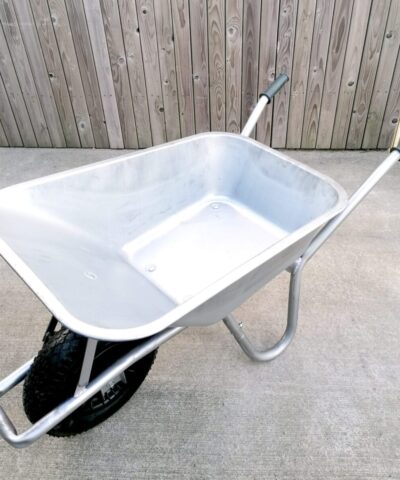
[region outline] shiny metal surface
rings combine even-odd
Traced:
[[[12,447],[21,448],[28,446],[41,437],[68,416],[111,382],[133,364],[179,333],[183,331],[184,327],[168,328],[160,333],[146,340],[138,346],[118,360],[93,380],[84,388],[80,389],[79,394],[70,398],[50,412],[34,424],[27,430],[19,434],[12,422],[1,406],[0,409],[0,436],[6,440]]]
[[[93,338],[119,341],[149,336],[173,325],[206,325],[220,320],[274,276],[292,264],[304,251],[320,228],[344,208],[347,199],[342,189],[328,178],[253,140],[238,135],[208,132],[133,154],[0,190],[0,253],[62,323],[78,333]]]

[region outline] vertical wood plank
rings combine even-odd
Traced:
[[[67,12],[79,68],[82,83],[85,94],[88,111],[90,118],[95,145],[98,148],[108,148],[109,144],[105,118],[102,106],[101,94],[99,88],[95,64],[94,61],[82,0],[66,0]]]
[[[333,149],[344,149],[346,145],[347,136],[350,123],[353,103],[357,85],[357,81],[362,55],[364,42],[367,30],[369,16],[371,4],[371,0],[354,0],[354,4],[353,8],[344,64],[337,105],[335,117],[331,147]]]
[[[174,32],[178,93],[181,133],[183,137],[194,134],[195,132],[193,92],[192,69],[190,30],[190,21],[188,0],[173,0],[171,4]]]
[[[389,147],[391,141],[400,116],[400,54],[398,51],[398,55],[391,85],[389,90],[389,94],[386,106],[379,139],[378,148],[385,149]]]
[[[0,123],[0,147],[8,147],[9,145],[5,132],[2,125],[1,120]]]
[[[154,4],[157,33],[157,38],[160,68],[162,93],[164,104],[164,109],[166,132],[166,137],[168,141],[174,140],[180,138],[179,108],[177,94],[176,67],[173,37],[173,30],[170,0],[165,0],[161,2],[156,1]]]
[[[368,109],[373,90],[385,28],[389,10],[390,0],[382,0],[378,1],[374,1],[372,5],[366,39],[360,70],[350,125],[346,147],[350,149],[358,149],[362,146],[362,141],[368,114]]]
[[[243,0],[226,0],[226,94],[226,104],[225,108],[226,126],[226,131],[234,133],[239,133],[241,128],[241,77],[242,53],[242,37],[243,33],[242,29],[243,17]]]
[[[165,117],[164,113],[165,109],[161,84],[161,79],[158,53],[157,38],[153,2],[149,0],[137,0],[137,8],[144,67],[147,88],[149,111],[152,130],[153,144],[159,144],[166,141],[166,132]]]
[[[272,0],[262,1],[260,42],[259,67],[258,93],[264,90],[275,78],[277,39],[279,11],[279,2]],[[274,99],[271,104],[266,107],[257,124],[256,135],[256,139],[268,145],[271,145]]]
[[[315,148],[317,139],[318,123],[319,121],[327,57],[334,5],[334,0],[321,0],[317,5],[314,28],[313,41],[310,63],[307,89],[306,106],[302,135],[302,148]]]
[[[44,56],[55,99],[63,128],[67,146],[72,147],[80,147],[81,145],[74,113],[62,63],[61,60],[50,14],[46,0],[31,0],[31,6],[37,29],[41,46]]]
[[[209,76],[208,53],[208,37],[207,14],[207,0],[190,0],[191,43],[192,47],[193,82],[194,106],[196,133],[204,132],[210,130],[209,92]]]
[[[369,109],[362,147],[364,149],[370,149],[377,148],[387,100],[400,45],[400,0],[392,0],[391,6],[389,12],[388,20],[380,54],[379,64],[375,81],[372,97],[369,105]]]
[[[152,145],[151,126],[150,121],[143,61],[140,39],[140,32],[137,15],[136,4],[133,0],[119,0],[119,7],[126,54],[132,96],[137,129],[138,143],[140,148],[145,148]]]
[[[353,0],[336,0],[329,47],[321,109],[319,120],[317,141],[316,148],[326,149],[330,148],[332,138],[336,108],[343,68],[347,41],[353,4]]]
[[[11,146],[21,147],[23,144],[12,110],[2,78],[0,77],[0,119],[4,133],[8,140],[7,143],[9,142]]]
[[[297,6],[297,0],[281,0],[280,8],[278,34],[278,44],[276,62],[276,68],[277,74],[282,73],[287,73],[290,79],[275,97],[274,100],[273,118],[272,145],[276,148],[282,148],[286,147],[287,127],[290,99],[291,79],[290,81],[293,59],[295,34],[296,28]]]
[[[14,67],[3,31],[2,27],[0,25],[0,71],[8,97],[24,146],[29,147],[37,146],[36,138],[31,123],[17,76]]]
[[[106,123],[110,146],[112,148],[123,148],[124,144],[114,87],[107,45],[99,0],[83,0],[89,34],[98,77]]]
[[[14,9],[11,0],[0,0],[0,18],[11,55],[25,101],[37,142],[39,146],[47,147],[51,147],[51,141],[46,122],[41,105],[27,55],[24,46]]]
[[[258,97],[258,66],[259,46],[260,28],[261,2],[258,0],[244,0],[243,23],[243,48],[242,71],[242,127],[244,126],[254,107]],[[254,130],[250,137],[255,138]]]
[[[118,3],[113,0],[100,0],[105,33],[114,87],[115,96],[117,104],[119,117],[122,133],[125,148],[137,148],[138,144],[137,138],[135,117],[134,116],[126,58],[123,42]]]
[[[209,47],[209,64],[210,86],[210,105],[211,127],[211,131],[225,131],[225,0],[208,0],[208,25]]]
[[[309,66],[312,43],[315,12],[316,8],[316,0],[299,0],[296,31],[296,36],[291,81],[290,104],[289,108],[287,134],[287,148],[300,148],[301,144],[301,137],[302,133],[301,128],[303,124]]]
[[[22,2],[14,0],[14,8],[19,25],[25,49],[27,54],[44,115],[53,147],[65,147],[66,145],[62,126],[47,72],[46,65],[44,59],[30,5],[28,1]]]
[[[93,148],[95,144],[84,91],[77,58],[74,46],[67,12],[64,0],[48,0],[48,4],[61,61],[63,68],[77,127],[82,147],[87,148]]]

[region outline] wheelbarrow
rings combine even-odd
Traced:
[[[150,369],[158,347],[190,326],[209,325],[222,320],[246,354],[255,361],[271,361],[286,349],[295,335],[298,315],[301,273],[309,260],[390,168],[400,159],[399,130],[392,151],[383,162],[348,200],[342,188],[332,180],[249,137],[262,111],[289,78],[282,73],[262,95],[241,134],[205,133],[3,189],[0,193],[0,254],[52,313],[40,353],[0,382],[0,396],[24,380],[23,397],[24,409],[33,426],[19,434],[7,414],[0,408],[0,435],[15,448],[27,446],[47,433],[57,436],[73,435],[93,427],[113,414],[135,393]],[[290,275],[287,321],[285,333],[274,346],[261,351],[252,344],[231,312],[274,277],[286,269]]]

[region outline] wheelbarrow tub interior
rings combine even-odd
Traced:
[[[117,341],[146,337],[173,325],[205,325],[218,321],[274,276],[289,266],[299,257],[322,226],[345,207],[346,196],[342,188],[328,178],[249,138],[228,133],[206,133],[181,140],[6,188],[0,191],[0,253],[60,321],[69,328],[84,336]]]

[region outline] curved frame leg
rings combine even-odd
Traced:
[[[238,323],[232,315],[229,315],[223,319],[223,321],[234,337],[244,352],[253,360],[261,362],[271,361],[281,354],[289,345],[293,339],[296,331],[297,325],[299,305],[301,273],[304,263],[300,258],[291,269],[288,304],[287,324],[286,329],[282,337],[274,346],[262,351],[256,348],[247,337],[242,329],[242,325]]]

